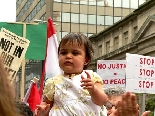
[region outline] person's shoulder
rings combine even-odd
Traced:
[[[57,75],[53,77],[47,79],[47,81],[52,80],[56,80],[63,77],[63,75],[61,74],[59,75]]]
[[[62,80],[63,76],[62,74],[55,76],[47,79],[46,82],[47,83],[51,83],[56,82]]]

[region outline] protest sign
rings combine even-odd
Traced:
[[[15,78],[16,74],[19,69],[19,68],[24,57],[27,49],[29,45],[30,41],[25,38],[19,36],[13,33],[8,30],[7,30],[4,28],[2,28],[0,32],[0,56],[4,64],[4,66],[9,75],[9,78],[12,83]]]
[[[131,54],[127,53],[126,56],[127,67],[126,68],[126,90],[129,91],[137,93],[146,93],[155,94],[155,57],[145,56],[135,54]]]
[[[124,60],[98,60],[97,63],[97,73],[101,76],[102,80],[103,78],[104,88],[111,86],[112,87],[120,86],[121,87],[125,87],[125,77],[126,61]]]

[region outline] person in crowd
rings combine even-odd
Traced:
[[[124,90],[126,89],[118,86],[114,87],[108,87],[104,89],[104,90],[108,97],[108,100],[105,106],[106,107],[108,112],[107,113],[108,116],[111,114],[115,113],[114,112],[117,108],[117,102],[122,100],[122,94],[125,94],[126,91]]]
[[[125,94],[122,94],[122,100],[118,102],[117,106],[117,110],[114,111],[114,115],[111,116],[139,116],[139,107],[137,103],[137,100],[136,95],[130,92],[126,92]],[[151,111],[146,111],[140,116],[148,116],[150,112]]]
[[[105,92],[108,96],[109,100],[106,104],[105,107],[106,107],[108,111],[107,115],[110,116],[138,116],[139,114],[139,107],[137,103],[137,100],[136,95],[130,92],[126,92],[125,89],[126,88],[116,87],[109,87],[104,90]],[[150,111],[146,111],[140,116],[149,116],[147,115],[151,112]]]
[[[33,113],[29,106],[24,103],[25,102],[19,101],[15,101],[16,111],[22,116],[33,116]]]
[[[4,65],[1,59],[0,60],[0,95],[1,93],[0,98],[0,116],[19,116],[19,115],[16,111],[15,104],[14,106],[15,91],[14,91],[9,79],[8,73],[6,71],[4,67]]]
[[[101,78],[97,73],[92,71],[93,70],[86,70],[88,65],[90,62],[93,56],[94,51],[92,45],[90,41],[84,34],[80,33],[70,33],[65,36],[62,39],[59,45],[58,52],[59,65],[61,69],[62,69],[64,73],[57,76],[51,78],[46,81],[43,93],[44,93],[44,97],[43,102],[39,105],[37,110],[35,111],[35,115],[39,114],[39,109],[47,111],[46,108],[48,103],[49,104],[50,104],[51,109],[49,115],[50,116],[86,116],[90,115],[99,116],[106,116],[107,114],[106,110],[101,110],[101,106],[105,104],[107,100],[107,96],[103,90],[103,83]]]

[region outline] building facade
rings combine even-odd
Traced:
[[[125,60],[126,58],[126,53],[136,54],[155,57],[155,4],[154,6],[155,2],[154,0],[150,0],[148,1],[142,5],[132,13],[127,16],[122,20],[109,27],[97,34],[90,37],[90,39],[93,44],[93,46],[95,50],[94,58],[90,64],[89,69],[93,69],[95,72],[97,69],[97,60]],[[140,111],[144,111],[143,107],[142,107],[145,100],[141,99],[144,98],[142,94],[138,96],[139,101]],[[149,95],[148,93],[146,98],[146,100]]]
[[[16,12],[16,21],[19,22],[27,22],[31,23],[38,22],[46,22],[49,17],[52,17],[53,20],[56,24],[56,28],[58,40],[61,40],[62,37],[69,32],[80,32],[84,33],[88,37],[94,35],[92,34],[97,34],[104,30],[109,29],[107,28],[114,24],[123,19],[144,3],[147,0],[16,0],[16,7],[17,5]],[[25,93],[28,88],[33,77],[37,75],[37,77],[41,77],[41,73],[42,69],[41,70],[42,61],[38,62],[32,61],[33,66],[32,67],[31,62],[27,61],[26,65],[25,78],[25,89],[24,87]],[[21,93],[19,92],[19,88],[21,81],[21,73],[22,72],[18,73],[18,77],[15,84],[17,89],[16,88],[17,93]],[[17,100],[20,96],[20,94],[17,94]],[[37,65],[41,67],[39,69],[38,71]],[[99,55],[103,55],[104,51],[103,53],[99,52],[102,53]],[[28,68],[29,65],[32,68]]]
[[[126,53],[141,54],[141,55],[150,56],[155,56],[155,48],[154,50],[155,45],[155,41],[153,41],[154,37],[155,29],[155,21],[154,23],[155,17],[155,6],[153,5],[155,2],[154,0],[149,0],[149,1],[140,6],[140,7],[121,20],[97,34],[95,34],[89,38],[93,44],[95,51],[94,57],[89,68],[96,70],[96,61],[105,59],[106,60],[118,60],[125,59],[126,57]]]
[[[40,20],[47,21],[47,17],[52,17],[54,22],[58,24],[59,26],[58,30],[59,36],[57,37],[61,38],[66,34],[69,32],[81,32],[85,34],[86,36],[90,36],[94,34],[96,34],[110,26],[122,19],[129,14],[139,7],[142,4],[147,0],[125,0],[125,3],[124,0],[17,0],[17,21],[22,22],[32,22],[36,20]]]

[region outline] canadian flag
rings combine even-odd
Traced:
[[[36,105],[39,105],[41,102],[41,98],[36,84],[34,80],[33,79],[30,85],[29,89],[28,89],[23,101],[28,105],[29,105],[30,108],[33,112],[36,108]]]
[[[41,80],[40,87],[40,95],[42,95],[43,86],[44,80],[55,76],[63,73],[62,72],[62,71],[59,66],[58,57],[58,41],[56,35],[56,33],[52,20],[51,16],[48,20],[47,25],[47,35],[46,50],[45,60],[44,64],[43,69]],[[45,79],[44,77],[45,75]]]

